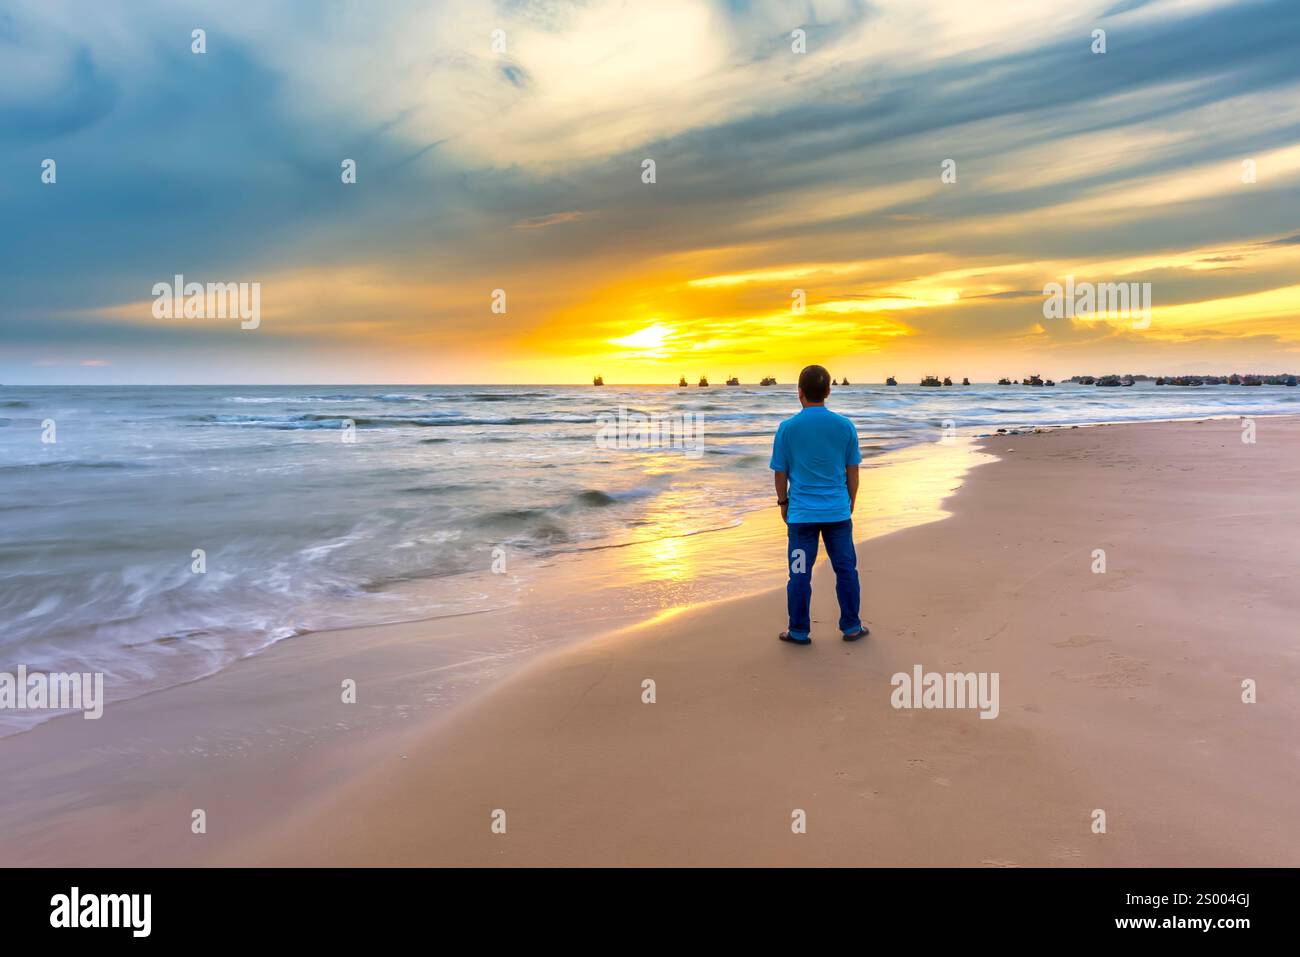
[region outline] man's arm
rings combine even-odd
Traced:
[[[845,450],[845,462],[846,484],[850,500],[850,513],[853,513],[859,486],[859,464],[862,460],[857,431],[851,420],[846,420],[848,424],[848,440]]]
[[[783,521],[785,521],[788,513],[788,478],[785,472],[781,471],[774,471],[775,490]]]

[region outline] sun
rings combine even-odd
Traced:
[[[626,336],[609,340],[612,344],[622,346],[639,351],[648,357],[666,357],[668,353],[665,348],[668,341],[673,338],[675,332],[673,328],[656,321],[650,325]]]

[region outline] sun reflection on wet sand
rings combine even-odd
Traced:
[[[604,551],[583,561],[582,576],[589,586],[593,581],[627,607],[659,610],[740,595],[779,586],[785,580],[784,555],[785,530],[775,507],[749,512],[739,526],[679,535],[676,523],[684,497],[710,494],[707,489],[680,488],[658,497],[644,514],[638,543]],[[964,474],[972,467],[995,458],[976,450],[973,439],[959,438],[950,444],[936,443],[912,447],[865,462],[855,516],[855,539],[861,541],[946,517],[942,502],[960,485]]]
[[[636,623],[666,612],[779,587],[786,581],[784,558],[786,531],[775,506],[759,508],[714,529],[683,528],[682,517],[688,506],[698,515],[700,502],[693,497],[713,494],[708,487],[687,482],[670,453],[647,460],[646,474],[673,473],[677,484],[648,500],[635,528],[636,541],[625,546],[596,548],[535,560],[515,553],[507,577],[485,574],[459,576],[454,594],[498,595],[497,613],[505,616],[515,643],[546,645]],[[855,539],[860,542],[947,517],[943,501],[959,487],[967,470],[996,458],[977,450],[973,438],[914,446],[864,461],[855,516]],[[448,581],[409,586],[450,588]],[[768,478],[771,473],[755,472],[755,481]]]
[[[960,485],[967,471],[975,466],[995,461],[997,457],[978,451],[973,438],[958,438],[949,443],[934,443],[907,448],[864,465],[855,518],[855,538],[860,541],[947,517],[950,513],[943,508],[943,503]]]

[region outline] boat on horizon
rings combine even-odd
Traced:
[[[968,377],[964,377],[961,384],[964,386],[970,386],[970,381]]]
[[[592,386],[604,386],[603,376],[598,375],[593,378]]]
[[[678,387],[688,387],[688,382],[683,375],[679,380]]]
[[[923,387],[941,387],[941,382],[937,376],[928,375],[923,378],[919,384]]]
[[[942,385],[946,387],[949,387],[953,385],[952,381],[950,377],[944,377]]]
[[[708,387],[709,383],[706,376],[701,376],[699,382],[697,383],[698,387]]]
[[[885,386],[897,386],[897,380],[891,376],[886,379]]]
[[[764,386],[772,386],[777,384],[777,380],[773,377],[763,377],[759,385]]]
[[[1010,379],[1004,377],[999,379],[997,384],[1001,386],[1008,386],[1012,384]]]
[[[740,384],[738,377],[732,377],[726,380],[726,386],[739,386]]]

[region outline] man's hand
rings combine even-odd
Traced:
[[[783,521],[788,524],[788,478],[785,472],[778,471],[774,471],[774,482],[777,499]]]
[[[855,507],[859,484],[859,466],[856,465],[846,466],[846,483],[850,501],[850,513],[852,514]]]

